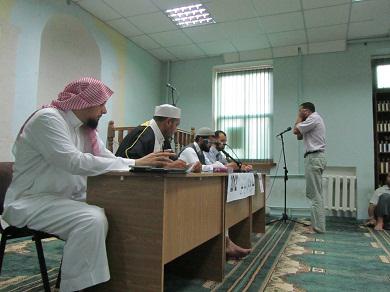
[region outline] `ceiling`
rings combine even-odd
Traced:
[[[175,61],[222,55],[226,57],[233,56],[238,56],[242,59],[254,57],[258,59],[292,55],[296,54],[299,46],[304,53],[310,53],[343,50],[347,41],[367,38],[390,37],[390,0],[364,0],[360,1],[348,0],[165,0],[74,0],[75,3],[115,29],[133,42],[159,59]],[[203,3],[217,23],[197,27],[181,28],[176,27],[173,23],[163,12],[167,9],[196,3]]]

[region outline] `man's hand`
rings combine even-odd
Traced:
[[[182,160],[175,160],[177,161],[172,161],[165,166],[167,168],[179,168],[184,169],[186,166],[186,162]]]
[[[293,130],[293,134],[295,134],[296,135],[298,140],[302,140],[303,138],[303,137],[296,125],[302,122],[303,120],[304,122],[304,119],[301,114],[302,113],[298,113],[298,115],[296,119],[295,125]]]
[[[253,166],[252,165],[244,164],[242,166],[242,170],[246,171],[244,172],[249,172],[253,170]]]
[[[192,167],[192,168],[191,172],[198,173],[200,173],[202,170],[202,164],[198,161],[196,162],[195,162],[193,166]]]
[[[301,114],[298,114],[297,119],[296,117],[295,125],[296,125],[302,122],[303,120],[304,122],[303,116],[302,118]]]
[[[138,166],[149,166],[160,167],[164,167],[173,161],[168,158],[171,157],[175,155],[175,153],[165,152],[157,152],[155,153],[151,153],[139,159],[135,159],[135,165]]]

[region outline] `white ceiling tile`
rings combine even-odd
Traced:
[[[149,0],[130,0],[132,1],[126,0],[104,0],[105,2],[123,16],[125,17],[143,14],[159,11],[158,7],[157,7]]]
[[[290,13],[271,16],[260,17],[260,21],[263,28],[265,32],[269,33],[276,32],[296,30],[304,28],[304,25],[302,12],[293,12],[295,13]]]
[[[132,37],[131,40],[138,45],[143,48],[148,50],[151,49],[155,49],[160,47],[160,45],[148,36],[146,35],[142,35],[140,36]]]
[[[298,56],[300,51],[302,55],[308,54],[307,53],[308,49],[306,44],[299,44],[299,45],[283,47],[277,47],[272,49],[273,51],[273,56],[274,58],[281,57],[294,56]]]
[[[198,45],[206,54],[211,55],[217,55],[225,53],[236,52],[236,50],[230,42],[226,40],[221,40],[221,41],[202,43],[198,44]]]
[[[176,60],[178,59],[165,49],[163,48],[159,48],[157,49],[149,50],[150,53],[157,58],[161,60]]]
[[[147,34],[159,32],[172,30],[176,30],[177,28],[167,16],[161,12],[155,12],[157,13],[152,13],[143,15],[135,16],[127,18],[127,19],[140,29],[142,31]]]
[[[165,10],[174,8],[186,6],[200,2],[201,1],[187,0],[152,0],[153,3],[162,10],[165,11]]]
[[[152,38],[157,42],[163,46],[166,47],[182,45],[190,44],[193,42],[180,30],[176,30],[174,31],[162,32],[149,35]]]
[[[269,41],[268,40],[265,35],[260,35],[260,34],[255,37],[245,38],[241,38],[238,36],[235,37],[230,39],[233,45],[240,51],[252,50],[266,48],[270,47]]]
[[[342,6],[337,6],[308,10],[304,10],[304,15],[307,28],[323,26],[339,24],[347,23],[349,14],[350,5],[340,5]]]
[[[305,43],[307,42],[305,33],[302,29],[297,31],[282,32],[276,33],[268,34],[268,37],[273,48],[274,47],[278,47],[294,45]]]
[[[368,1],[356,2],[352,3],[351,18],[351,22],[356,22],[361,21],[372,20],[376,18],[381,15],[390,18],[390,0],[377,0],[375,1]]]
[[[119,14],[109,6],[105,4],[102,0],[84,0],[76,2],[82,7],[82,8],[88,11],[95,16],[100,19],[104,21],[109,20],[116,19],[121,17],[121,15]]]
[[[308,41],[311,42],[320,42],[346,39],[347,35],[346,36],[347,28],[347,24],[341,24],[343,25],[328,26],[309,29],[307,31],[308,37]]]
[[[267,0],[253,0],[253,3],[258,15],[262,16],[269,15],[284,13],[298,11],[302,10],[301,9],[300,0],[271,0],[273,1]]]
[[[371,21],[369,21],[350,23],[349,28],[348,35],[348,39],[355,39],[367,37],[380,36],[384,36],[389,33],[390,33],[389,28],[389,26],[385,26],[380,23],[379,21],[375,20]]]
[[[205,56],[204,52],[195,45],[187,45],[183,46],[180,46],[167,48],[167,50],[175,56],[180,59],[188,59],[192,58],[205,57]]]
[[[239,53],[241,62],[243,61],[258,60],[271,59],[272,57],[272,49],[268,48],[269,49],[252,50],[248,51],[244,51]]]
[[[344,4],[349,3],[351,3],[351,0],[302,0],[303,8],[304,9],[309,9],[325,7],[331,6]]]
[[[136,36],[138,35],[142,35],[142,32],[137,29],[134,25],[129,22],[124,18],[122,18],[114,20],[105,22],[117,30],[122,34],[125,36],[130,37]]]
[[[221,24],[216,23],[216,24],[203,25],[203,26],[196,27],[192,27],[183,29],[183,32],[193,40],[193,41],[198,42],[207,42],[219,40],[226,39],[226,37],[225,33]]]
[[[309,44],[309,52],[310,54],[323,53],[333,52],[344,51],[346,50],[346,41],[344,40],[338,40],[336,41],[325,42],[317,43],[313,43]]]
[[[250,18],[252,19],[238,20],[239,21],[226,22],[221,24],[225,33],[228,37],[233,37],[238,35],[241,37],[249,37],[263,33],[264,33],[264,31],[261,26],[259,22],[258,18]]]
[[[211,15],[215,20],[217,22],[230,21],[235,20],[255,17],[256,15],[252,5],[251,0],[214,0],[204,5],[208,8]]]
[[[240,53],[225,53],[224,55],[223,53],[224,63],[233,63],[238,62],[240,61],[239,54]]]

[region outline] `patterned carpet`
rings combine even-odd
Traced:
[[[253,239],[253,252],[241,261],[232,260],[227,262],[225,279],[221,283],[197,279],[189,280],[170,274],[166,275],[165,284],[165,291],[303,291],[388,291],[390,282],[390,231],[377,232],[372,229],[360,226],[355,220],[336,218],[327,218],[327,234],[305,235],[302,225],[291,223],[275,223],[267,227],[266,235],[254,234]],[[42,291],[38,264],[34,244],[28,241],[19,241],[8,244],[3,266],[3,271],[0,277],[0,291]],[[63,242],[56,240],[49,240],[44,243],[45,255],[49,271],[49,276],[54,286],[60,262]]]
[[[335,218],[327,218],[327,234],[304,235],[302,226],[297,224],[293,231],[288,244],[282,253],[265,291],[389,291],[390,283],[390,234],[388,230],[379,232],[369,228],[360,226],[356,220]]]

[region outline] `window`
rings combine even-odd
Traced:
[[[377,83],[377,87],[378,89],[385,88],[390,88],[390,64],[385,64],[387,65],[378,65],[376,68]]]
[[[215,86],[214,112],[215,124],[215,128],[226,132],[229,145],[237,155],[241,159],[256,161],[266,161],[271,160],[271,151],[270,140],[272,121],[272,101],[273,93],[272,68],[253,68],[241,71],[221,71],[216,73]]]

